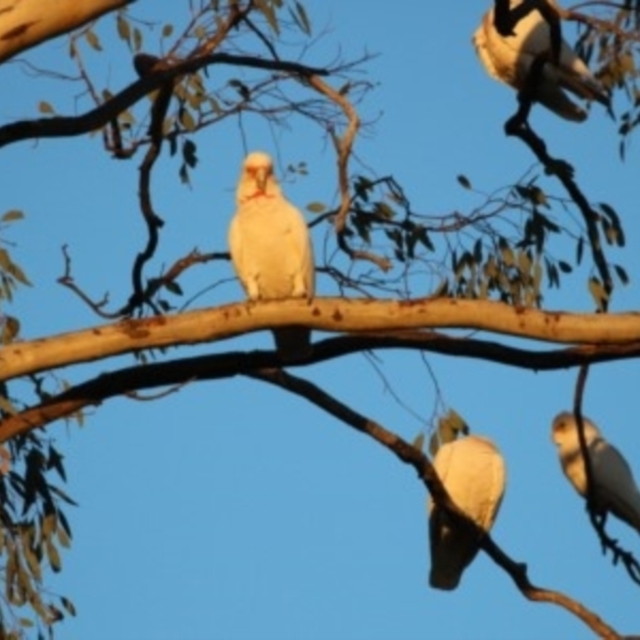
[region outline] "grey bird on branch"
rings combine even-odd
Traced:
[[[274,175],[273,160],[264,152],[252,152],[245,159],[237,189],[237,209],[229,228],[229,245],[233,266],[250,301],[280,300],[290,298],[313,299],[315,286],[315,272],[312,244],[308,228],[300,211],[285,198]],[[310,330],[303,327],[286,327],[273,330],[278,352],[283,360],[291,361],[310,354]]]
[[[550,26],[537,10],[529,12],[513,27],[513,35],[503,36],[496,30],[493,6],[485,15],[473,38],[476,51],[489,76],[509,85],[567,120],[581,122],[587,118],[587,112],[568,97],[566,90],[587,101],[598,101],[610,110],[610,102],[607,93],[583,61],[563,38],[561,42],[559,59],[554,63]],[[536,61],[543,61],[542,68],[535,73],[531,73]],[[511,8],[521,5],[521,0],[511,0]]]
[[[602,514],[611,513],[640,533],[640,494],[629,465],[620,452],[603,438],[595,424],[587,418],[583,418],[585,442],[589,458],[593,485],[591,492],[596,511]],[[557,446],[563,471],[578,493],[587,498],[587,477],[579,439],[577,422],[573,413],[566,411],[555,416],[552,425],[552,439]]]

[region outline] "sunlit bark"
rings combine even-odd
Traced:
[[[0,0],[0,63],[18,54],[60,34],[67,33],[105,14],[128,4],[134,0],[50,0],[46,3],[41,0]]]
[[[578,314],[515,307],[497,302],[448,299],[422,299],[409,301],[351,300],[340,298],[317,298],[311,304],[296,300],[276,301],[257,304],[243,303],[140,320],[130,320],[32,341],[15,343],[0,349],[0,381],[15,377],[150,348],[211,342],[269,328],[297,325],[330,332],[387,331],[424,328],[439,328],[483,330],[491,333],[565,344],[622,344],[640,340],[640,313]]]

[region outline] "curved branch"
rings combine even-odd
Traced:
[[[148,94],[181,76],[211,65],[219,64],[282,71],[305,77],[316,75],[328,75],[330,71],[310,67],[293,62],[262,59],[249,56],[237,56],[229,54],[217,53],[188,59],[168,67],[159,65],[143,77],[134,82],[100,106],[80,116],[56,117],[17,121],[0,127],[0,147],[28,139],[67,137],[81,135],[101,128]]]
[[[621,560],[631,580],[640,586],[640,564],[631,552],[621,547],[617,539],[611,538],[605,530],[606,520],[606,512],[599,512],[597,505],[597,489],[594,479],[593,466],[588,446],[584,432],[584,419],[582,413],[582,402],[589,366],[585,364],[580,368],[576,383],[573,412],[576,420],[580,450],[585,471],[586,483],[586,507],[590,521],[600,540],[603,554],[608,550],[612,552],[612,562],[614,566]]]
[[[335,227],[338,234],[343,233],[351,202],[348,173],[348,163],[360,124],[360,120],[356,110],[344,93],[336,90],[316,76],[312,76],[307,80],[312,87],[340,106],[347,119],[347,129],[343,136],[338,136],[334,131],[330,132],[338,156],[337,160],[338,168],[338,178],[341,200],[340,208],[335,220]]]
[[[0,349],[0,381],[20,376],[151,348],[192,344],[222,340],[251,332],[295,325],[331,332],[351,332],[392,331],[426,328],[472,329],[556,343],[577,344],[627,345],[633,342],[640,342],[640,313],[588,314],[542,311],[531,308],[518,308],[499,302],[442,298],[401,301],[368,299],[317,298],[309,302],[296,299],[255,303],[245,302],[207,309],[137,320],[129,319],[111,324],[26,342],[16,342]]]
[[[0,424],[0,442],[44,426],[62,418],[67,418],[89,406],[98,405],[112,397],[131,394],[136,391],[170,385],[180,385],[190,382],[225,378],[259,369],[279,367],[282,363],[275,351],[254,351],[249,353],[235,352],[181,359],[125,368],[90,379],[15,415],[7,416]],[[349,354],[377,349],[398,348],[409,348],[444,354],[476,358],[536,371],[573,367],[586,363],[601,362],[640,355],[640,343],[621,346],[593,345],[541,352],[517,349],[486,341],[449,337],[433,332],[415,331],[392,334],[370,334],[326,339],[314,345],[312,355],[295,364],[299,366],[318,363]]]
[[[550,157],[545,143],[534,131],[527,120],[533,101],[532,91],[537,84],[544,65],[546,61],[544,56],[539,56],[534,62],[526,82],[524,90],[518,95],[519,109],[505,124],[505,132],[507,136],[515,136],[525,143],[543,166],[547,174],[556,176],[580,211],[585,224],[593,261],[601,278],[607,298],[602,304],[605,311],[608,305],[608,298],[613,290],[614,284],[604,253],[600,236],[596,222],[599,216],[593,209],[573,177],[573,168],[566,161]]]
[[[438,506],[445,509],[461,524],[472,529],[478,537],[480,546],[495,563],[507,572],[523,595],[530,600],[538,602],[547,602],[561,606],[584,622],[593,632],[603,638],[620,638],[620,635],[596,614],[577,601],[562,593],[537,587],[530,582],[525,564],[514,561],[492,540],[489,534],[465,517],[448,495],[433,466],[424,453],[378,423],[356,412],[309,381],[295,377],[279,369],[264,369],[248,375],[251,377],[275,385],[302,397],[358,431],[367,435],[396,455],[400,460],[414,468]]]
[[[154,165],[160,154],[164,139],[163,126],[173,93],[173,83],[169,82],[160,89],[155,99],[152,109],[151,123],[149,127],[149,134],[151,141],[140,168],[139,181],[139,193],[140,209],[147,227],[148,236],[146,246],[136,256],[132,271],[132,280],[133,292],[128,302],[120,311],[119,315],[128,315],[146,302],[156,313],[160,312],[149,299],[144,297],[145,289],[142,276],[144,265],[153,257],[159,241],[159,230],[164,224],[163,220],[155,213],[151,198],[151,176]]]

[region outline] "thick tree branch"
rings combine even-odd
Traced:
[[[329,75],[327,70],[315,68],[292,62],[262,59],[249,56],[240,56],[218,53],[190,58],[167,67],[161,65],[133,83],[100,106],[80,116],[43,118],[13,122],[0,127],[0,147],[24,140],[57,137],[67,137],[85,134],[103,127],[146,95],[181,76],[211,65],[220,64],[288,72],[298,76]]]
[[[562,607],[577,617],[602,638],[620,638],[619,634],[603,621],[600,617],[580,603],[562,593],[536,587],[528,579],[526,565],[512,560],[491,538],[487,533],[465,517],[448,495],[433,466],[424,453],[378,423],[354,411],[310,382],[293,376],[279,369],[264,369],[250,374],[250,377],[264,381],[299,395],[356,430],[367,435],[396,455],[400,460],[414,468],[438,506],[445,509],[461,524],[474,530],[479,540],[481,548],[503,569],[507,572],[523,595],[530,600],[538,602],[548,602]]]
[[[545,312],[531,308],[516,308],[500,302],[441,298],[404,301],[390,300],[361,300],[337,298],[316,298],[310,303],[298,299],[257,303],[240,303],[175,315],[134,320],[130,319],[111,324],[26,342],[17,342],[0,349],[0,380],[7,380],[15,377],[150,348],[194,344],[225,339],[251,332],[292,325],[297,325],[330,332],[351,332],[392,331],[425,328],[472,329],[557,343],[578,344],[626,345],[640,341],[640,313],[594,314],[578,314],[559,312]]]
[[[248,353],[234,352],[174,360],[166,362],[128,367],[90,379],[15,415],[7,416],[0,424],[0,442],[44,426],[62,418],[67,418],[88,407],[98,405],[111,397],[127,395],[140,390],[230,377],[255,370],[283,366],[275,351],[253,351]],[[300,361],[297,366],[314,364],[357,352],[393,348],[412,348],[430,352],[481,359],[535,371],[574,367],[586,363],[601,362],[640,355],[640,343],[629,345],[592,345],[540,352],[518,349],[491,342],[472,339],[454,338],[433,332],[421,331],[408,331],[395,334],[367,334],[327,339],[315,344],[311,356]]]
[[[42,0],[0,0],[0,64],[19,53],[57,36],[71,31],[105,14],[130,4],[133,0],[55,0],[55,6],[43,6]]]

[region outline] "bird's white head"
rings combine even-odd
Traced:
[[[552,439],[557,446],[562,449],[567,448],[579,447],[579,437],[576,420],[574,414],[568,411],[563,411],[554,418],[552,425]],[[600,436],[599,430],[590,420],[583,416],[584,434],[587,445]]]
[[[249,153],[243,163],[241,175],[237,191],[237,197],[239,204],[262,196],[273,197],[279,193],[279,189],[278,184],[273,172],[273,162],[271,157],[267,153],[259,151]]]

